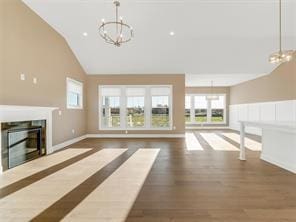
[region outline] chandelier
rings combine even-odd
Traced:
[[[125,43],[129,42],[133,37],[134,36],[133,29],[131,26],[123,22],[123,18],[118,16],[118,9],[120,6],[120,1],[116,0],[112,3],[114,3],[116,10],[115,21],[105,22],[104,18],[103,20],[102,18],[102,23],[99,28],[99,32],[101,37],[105,40],[106,43],[112,44],[118,47]]]
[[[281,0],[279,0],[279,51],[274,53],[270,55],[269,60],[270,63],[281,63],[290,61],[293,57],[294,50],[287,50],[283,51],[282,48],[282,7]]]
[[[219,98],[219,96],[213,93],[213,81],[211,81],[211,94],[206,96],[206,100],[218,100]]]

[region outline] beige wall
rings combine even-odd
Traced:
[[[228,119],[229,113],[228,106],[229,108],[230,94],[230,87],[212,87],[214,88],[208,87],[186,87],[185,92],[186,90],[186,94],[209,94],[213,92],[213,93],[220,94],[226,94],[226,124],[224,125],[228,125],[229,121]],[[211,126],[214,126],[212,123]],[[205,125],[204,123],[203,125]],[[219,126],[221,126],[220,124]]]
[[[212,92],[214,93],[221,94],[226,94],[228,97],[230,89],[229,87],[212,87],[214,88],[208,87],[186,87],[186,94],[208,94]]]
[[[96,134],[100,133],[103,134],[124,133],[124,131],[102,131],[98,130],[99,123],[98,116],[98,85],[155,85],[168,84],[173,85],[173,125],[177,129],[170,131],[165,130],[161,131],[135,131],[129,130],[129,132],[134,134],[139,133],[147,134],[152,133],[184,133],[185,128],[184,119],[184,108],[185,80],[185,75],[97,75],[95,76],[87,76],[87,102],[88,106],[87,123],[87,132],[92,134]]]
[[[85,124],[86,114],[85,110],[70,110],[66,109],[66,77],[70,77],[80,81],[84,82],[85,78],[85,73],[63,37],[62,37],[23,3],[19,0],[0,0],[4,7],[3,14],[3,26],[1,31],[5,32],[5,37],[3,41],[4,64],[1,82],[4,86],[2,86],[3,95],[0,99],[0,104],[46,106],[59,107],[63,114],[59,116],[57,111],[54,112],[53,121],[53,144],[57,144],[65,141],[85,134]],[[26,81],[20,81],[20,73],[26,73]],[[32,84],[35,76],[38,80],[38,84]],[[72,134],[72,129],[76,130],[75,134]]]
[[[262,77],[243,83],[236,85],[230,88],[230,104],[236,104],[251,103],[272,101],[291,100],[296,99],[296,60],[286,63],[285,63],[276,68],[271,74]]]

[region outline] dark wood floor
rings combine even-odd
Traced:
[[[161,150],[128,216],[127,222],[236,222],[240,221],[247,222],[276,222],[281,221],[285,222],[296,221],[296,175],[267,163],[259,159],[260,152],[247,150],[248,161],[244,162],[238,160],[238,151],[216,151],[199,135],[200,131],[194,131],[204,150],[196,151],[187,151],[184,139],[87,139],[73,145],[70,147],[119,148],[127,148],[131,149],[144,148],[160,148]],[[220,130],[214,132],[219,134]],[[238,146],[235,142],[231,143]]]

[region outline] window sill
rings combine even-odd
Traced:
[[[83,107],[67,107],[67,109],[72,109],[79,110],[83,110]]]

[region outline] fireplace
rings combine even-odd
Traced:
[[[1,124],[2,148],[2,164],[3,170],[9,169],[46,154],[46,120],[32,120],[34,121],[11,122],[3,123]]]
[[[52,153],[55,149],[52,145],[52,125],[53,111],[59,109],[55,107],[21,106],[11,105],[0,105],[0,152],[1,156],[0,161],[0,174],[4,171],[35,158]]]

